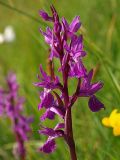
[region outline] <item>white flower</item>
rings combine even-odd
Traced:
[[[15,33],[12,26],[7,26],[4,31],[4,41],[7,42],[13,42],[15,39]]]

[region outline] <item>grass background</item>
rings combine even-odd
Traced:
[[[120,78],[120,8],[119,10],[120,0],[68,0],[35,0],[37,1],[29,0],[0,0],[2,2],[26,12],[37,18],[40,22],[35,21],[24,15],[7,8],[0,4],[0,32],[2,32],[7,25],[12,25],[16,33],[16,40],[12,43],[0,45],[0,84],[3,83],[5,75],[11,70],[16,72],[18,81],[21,87],[20,94],[26,97],[25,109],[26,115],[35,115],[35,120],[32,126],[33,130],[33,135],[30,142],[26,144],[28,153],[27,160],[60,160],[58,159],[66,160],[70,159],[66,144],[60,139],[57,140],[57,149],[52,155],[45,155],[36,151],[37,147],[44,143],[45,137],[38,134],[39,124],[40,123],[39,118],[41,114],[37,109],[37,105],[39,102],[38,90],[31,84],[37,81],[36,75],[39,71],[39,65],[41,62],[46,70],[46,63],[48,48],[39,32],[39,27],[45,28],[46,24],[42,22],[38,14],[39,9],[45,9],[50,13],[49,7],[51,3],[55,6],[61,18],[63,15],[70,22],[75,15],[80,15],[82,23],[82,29],[81,31],[84,35],[85,50],[87,51],[88,55],[84,60],[89,70],[92,68],[99,68],[93,81],[100,80],[104,81],[104,87],[97,95],[104,103],[106,107],[106,111],[102,110],[98,113],[91,113],[87,105],[87,99],[81,99],[75,104],[73,112],[73,119],[74,135],[76,144],[78,160],[120,160],[120,154],[119,150],[120,146],[120,137],[114,137],[111,129],[105,128],[101,123],[101,119],[108,114],[115,108],[120,108],[120,88],[119,84]],[[15,141],[11,132],[10,123],[7,119],[0,118],[0,160],[13,160],[12,147]],[[74,87],[73,83],[70,80],[70,90],[73,91]],[[44,124],[50,127],[51,121],[47,120]],[[56,120],[52,124],[56,124],[59,120],[56,116]]]

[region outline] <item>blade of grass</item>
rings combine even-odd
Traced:
[[[117,80],[110,69],[108,68],[106,68],[107,71],[114,85],[114,87],[115,87],[118,94],[120,97],[120,86]]]
[[[1,1],[0,0],[0,5],[4,6],[5,7],[18,13],[27,17],[32,20],[36,21],[37,23],[41,23],[43,25],[45,24],[38,19],[32,15],[24,11],[10,5]]]

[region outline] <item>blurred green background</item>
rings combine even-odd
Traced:
[[[19,83],[21,87],[20,94],[26,97],[25,111],[27,115],[34,115],[35,120],[32,126],[33,130],[33,135],[30,142],[26,143],[27,149],[27,160],[68,160],[70,159],[68,150],[66,145],[62,139],[57,139],[57,149],[52,155],[46,155],[37,152],[37,148],[45,141],[45,137],[38,134],[39,125],[40,123],[39,118],[42,113],[37,110],[37,106],[39,102],[38,89],[35,88],[32,83],[37,81],[36,75],[39,73],[39,65],[41,62],[46,70],[46,62],[48,54],[48,48],[39,32],[39,27],[44,28],[48,25],[43,23],[38,13],[39,9],[44,9],[50,12],[49,5],[54,4],[61,18],[63,15],[70,22],[75,15],[80,15],[82,23],[82,28],[80,32],[84,33],[85,49],[88,54],[84,60],[89,70],[92,68],[96,68],[96,74],[93,81],[100,80],[104,81],[104,87],[97,95],[101,101],[105,104],[106,110],[102,110],[98,113],[92,113],[88,108],[86,99],[81,99],[75,104],[73,112],[73,124],[78,160],[120,160],[120,137],[114,137],[112,133],[112,129],[106,128],[102,126],[101,121],[103,117],[109,115],[114,108],[120,108],[120,87],[119,83],[120,79],[120,0],[48,0],[0,0],[0,33],[2,33],[7,25],[11,25],[13,27],[16,34],[16,38],[14,42],[0,44],[0,84],[3,83],[5,75],[11,70],[15,72]],[[12,150],[15,140],[12,134],[9,121],[0,117],[0,160],[13,160]],[[6,7],[1,4],[1,1],[15,8],[17,8],[37,18],[39,22]],[[44,124],[49,127],[52,122],[48,120]],[[73,91],[74,87],[70,81],[70,90]],[[53,125],[60,121],[56,116],[56,119],[53,123]]]

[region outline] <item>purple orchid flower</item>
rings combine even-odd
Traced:
[[[53,118],[54,120],[55,114],[56,114],[63,118],[65,114],[65,108],[64,110],[63,106],[58,106],[60,105],[56,102],[58,101],[55,101],[53,96],[50,92],[50,90],[46,89],[44,89],[44,91],[40,93],[40,97],[41,101],[39,105],[38,104],[38,108],[39,110],[43,108],[43,106],[46,110],[46,111],[42,116],[40,119],[42,120],[40,121],[43,121],[47,118],[52,120]]]
[[[42,82],[34,83],[35,87],[36,86],[49,89],[49,90],[57,88],[60,88],[61,86],[59,80],[60,79],[56,76],[55,78],[54,76],[54,81],[51,81],[51,77],[46,74],[47,73],[43,71],[42,66],[41,64],[40,66],[40,71],[42,76],[41,78],[38,74],[38,79]]]
[[[46,153],[50,153],[53,152],[56,148],[56,146],[55,139],[59,137],[63,137],[64,135],[64,134],[63,130],[60,130],[64,128],[64,123],[60,123],[56,125],[54,129],[43,127],[43,130],[39,130],[39,133],[44,135],[48,136],[48,138],[44,145],[40,148],[40,151],[42,151]]]
[[[32,133],[31,132],[30,124],[33,122],[33,118],[31,117],[26,117],[22,115],[24,99],[23,97],[19,97],[18,92],[19,86],[16,81],[16,75],[12,73],[9,73],[6,81],[7,83],[7,89],[4,89],[0,90],[0,112],[1,116],[5,114],[6,115],[9,117],[12,123],[13,131],[15,135],[17,143],[17,146],[15,150],[14,154],[17,154],[14,156],[19,156],[21,160],[25,160],[26,154],[26,149],[24,143],[27,139],[28,141],[28,133]]]
[[[83,40],[83,35],[78,36],[76,33],[81,26],[80,17],[77,15],[69,25],[67,21],[64,17],[60,22],[60,20],[57,12],[53,6],[51,6],[52,16],[50,16],[45,12],[41,11],[40,14],[45,21],[49,21],[53,23],[53,29],[47,27],[46,32],[43,32],[40,28],[40,31],[44,37],[46,42],[50,47],[50,54],[49,58],[52,62],[57,57],[60,61],[60,66],[57,70],[61,72],[63,82],[61,82],[59,78],[55,76],[54,70],[55,69],[51,68],[51,73],[54,73],[52,76],[47,75],[43,70],[41,65],[40,67],[41,77],[39,75],[38,79],[41,81],[34,84],[36,86],[44,89],[40,94],[41,103],[37,106],[40,111],[43,107],[46,110],[40,119],[43,121],[47,118],[53,120],[57,114],[61,118],[62,123],[58,123],[54,129],[50,128],[43,127],[39,130],[39,134],[48,136],[48,138],[44,145],[39,150],[46,153],[52,153],[56,148],[55,139],[59,137],[63,137],[69,147],[72,160],[77,160],[74,140],[73,136],[72,123],[71,109],[74,104],[78,98],[83,97],[89,97],[88,105],[91,111],[95,112],[100,110],[105,106],[96,98],[95,94],[103,87],[103,83],[99,82],[91,84],[93,73],[93,69],[88,73],[86,68],[82,60],[87,55],[84,49]],[[74,94],[70,97],[68,90],[69,86],[68,85],[68,78],[78,78],[78,83],[75,90]]]
[[[72,21],[70,25],[68,23],[66,19],[64,18],[62,18],[62,21],[63,29],[67,34],[69,36],[73,36],[75,32],[77,32],[79,29],[81,25],[80,18],[79,16],[76,16]]]

